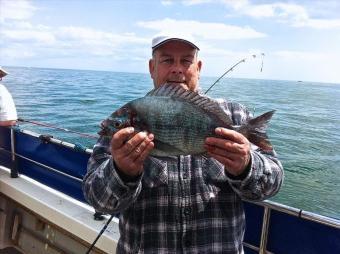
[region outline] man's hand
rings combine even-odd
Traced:
[[[239,133],[235,131],[224,128],[216,128],[214,132],[222,138],[208,137],[205,142],[205,148],[211,156],[223,164],[224,164],[226,170],[231,174],[235,176],[242,174],[247,167],[250,161],[250,143],[246,137]]]
[[[154,137],[153,134],[148,134],[145,132],[134,133],[134,127],[129,127],[120,130],[114,134],[111,140],[111,152],[113,159],[120,171],[129,176],[137,176],[142,173],[143,169],[143,163],[146,158],[154,147],[154,143],[152,141]]]

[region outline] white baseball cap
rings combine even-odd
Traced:
[[[152,49],[153,51],[160,46],[169,41],[180,41],[184,42],[199,50],[198,44],[194,39],[189,36],[183,35],[161,35],[154,37],[152,40]]]

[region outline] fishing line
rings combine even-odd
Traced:
[[[94,135],[83,133],[76,131],[60,127],[53,125],[48,124],[36,121],[23,119],[22,118],[18,118],[18,121],[21,122],[30,123],[36,125],[50,128],[60,130],[66,132],[72,133],[85,137],[96,139],[98,139],[98,137]]]
[[[263,53],[261,53],[261,67],[260,72],[262,72],[263,68],[264,56],[266,55]]]
[[[245,58],[241,60],[235,64],[220,76],[210,87],[206,90],[204,94],[207,94],[212,88],[213,87],[227,74],[232,71],[233,71],[234,68],[240,64],[245,62],[248,59],[246,58]],[[262,72],[263,66],[264,53],[261,53],[262,58],[261,67],[260,71]],[[255,58],[258,56],[254,54],[253,53],[252,57]]]

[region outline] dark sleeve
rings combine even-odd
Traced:
[[[140,192],[141,186],[141,176],[134,179],[122,179],[122,174],[118,172],[109,150],[110,139],[102,136],[94,147],[93,152],[88,162],[87,168],[87,172],[83,180],[83,192],[86,199],[97,211],[107,213],[114,213],[122,211],[126,208],[136,199]],[[123,181],[128,180],[130,181]]]
[[[269,152],[265,152],[258,147],[252,144],[251,147],[251,161],[243,175],[237,177],[226,174],[229,182],[236,193],[244,199],[251,200],[262,200],[270,197],[276,194],[279,190],[282,184],[284,177],[284,171],[281,162],[278,160],[277,155],[274,149]],[[224,102],[220,105],[231,115],[235,125],[239,125],[246,124],[252,117],[248,110],[242,104]]]

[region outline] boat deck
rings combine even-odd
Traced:
[[[4,246],[0,244],[0,248],[9,247],[10,239],[3,239],[6,230],[14,231],[16,215],[19,215],[20,225],[20,230],[18,230],[18,246],[26,250],[31,243],[32,246],[32,240],[39,240],[42,245],[51,247],[62,253],[84,253],[94,240],[108,219],[101,221],[97,221],[93,219],[94,209],[87,205],[25,176],[19,176],[19,178],[10,178],[10,171],[6,168],[0,166],[0,224],[6,227],[1,227],[0,234],[0,239]],[[118,219],[114,218],[107,229],[96,244],[97,253],[114,253],[119,236],[118,225]],[[21,253],[12,248],[13,252],[7,252],[3,249],[1,253]],[[72,246],[77,246],[77,250],[70,250],[66,248]],[[65,245],[65,240],[71,242]],[[32,220],[36,222],[32,226]],[[79,244],[71,243],[75,241]],[[13,222],[8,223],[9,219]],[[13,237],[14,233],[10,232]],[[10,218],[14,215],[14,219]]]

